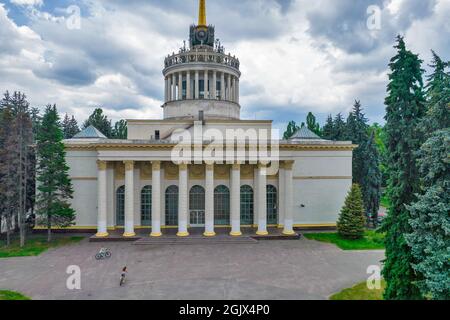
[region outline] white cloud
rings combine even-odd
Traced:
[[[43,0],[10,0],[11,3],[21,6],[42,6],[43,4]]]
[[[445,57],[449,52],[449,23],[447,18],[450,4],[448,0],[440,0],[431,12],[416,19],[417,14],[407,12],[415,7],[402,0],[383,0],[383,18],[408,17],[387,22],[374,41],[363,29],[351,29],[366,18],[364,9],[359,16],[348,3],[338,5],[336,1],[324,0],[317,1],[295,0],[281,13],[275,0],[229,1],[213,2],[208,13],[208,21],[216,25],[216,34],[231,53],[239,57],[241,62],[242,80],[241,98],[243,118],[276,119],[279,126],[293,119],[300,123],[307,112],[312,111],[323,119],[327,113],[347,112],[351,107],[354,99],[361,99],[372,121],[381,121],[384,109],[383,103],[387,81],[387,65],[394,52],[393,46],[395,33],[405,33],[408,47],[426,58],[430,49],[434,48]],[[188,27],[195,19],[195,4],[168,0],[156,1],[83,0],[79,2],[82,9],[81,30],[69,30],[66,26],[65,10],[58,8],[49,13],[35,8],[29,11],[30,21],[26,26],[19,26],[8,16],[4,7],[0,4],[0,91],[21,90],[27,94],[32,104],[42,106],[48,103],[56,103],[61,111],[73,113],[80,122],[90,114],[94,106],[103,106],[110,117],[116,120],[122,118],[160,118],[162,114],[163,79],[161,72],[165,56],[182,46],[182,40],[188,38]],[[348,34],[336,38],[326,32],[340,28],[342,20],[349,27]],[[345,47],[343,41],[352,41],[353,34],[358,39],[363,39],[364,51],[354,50],[353,45]],[[321,12],[320,20],[311,19],[311,12]],[[410,22],[400,23],[402,19]]]

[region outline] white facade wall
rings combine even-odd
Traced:
[[[334,225],[338,218],[339,213],[352,182],[352,151],[334,151],[322,150],[307,151],[299,150],[297,151],[280,152],[281,160],[294,160],[293,175],[293,214],[295,226]],[[121,162],[125,160],[146,161],[150,159],[156,159],[164,161],[170,161],[170,150],[164,151],[151,151],[147,150],[135,151],[118,151],[104,149],[97,151],[67,151],[67,161],[74,189],[74,197],[72,205],[77,214],[76,227],[95,227],[97,222],[97,159],[111,161]],[[110,229],[116,226],[116,190],[126,182],[122,179],[117,179],[114,170],[114,163],[109,163],[107,171],[107,224]],[[144,186],[151,185],[152,180],[141,180],[139,166],[135,166],[134,173],[135,208],[134,217],[136,227],[141,226],[141,191]],[[165,190],[172,185],[178,185],[178,179],[166,180],[162,168],[161,203],[161,224],[165,226]],[[188,184],[189,190],[195,185],[205,186],[205,180],[189,180]],[[224,185],[230,188],[230,180],[214,180],[214,187]],[[281,191],[278,178],[268,177],[267,181]],[[241,185],[250,185],[256,191],[254,179],[241,179]],[[283,217],[279,213],[279,224],[283,224]],[[279,191],[279,208],[282,197]]]

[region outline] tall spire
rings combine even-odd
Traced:
[[[206,0],[199,0],[199,15],[198,26],[205,27],[207,27],[206,12]]]

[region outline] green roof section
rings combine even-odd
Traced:
[[[324,140],[306,127],[303,127],[296,131],[296,132],[293,136],[288,139],[290,140]]]
[[[79,133],[75,135],[72,139],[107,139],[107,137],[98,130],[98,129],[91,125],[91,126],[88,127],[84,129]]]

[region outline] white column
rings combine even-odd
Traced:
[[[225,75],[223,71],[221,74],[221,90],[220,97],[221,95],[221,100],[225,100]]]
[[[267,166],[261,163],[258,167],[258,194],[257,198],[258,204],[258,228],[257,235],[268,235],[267,228],[267,178],[266,174]]]
[[[136,235],[134,231],[134,161],[124,161],[125,167],[125,231],[123,235],[125,237],[132,237]]]
[[[217,99],[217,71],[214,70],[213,72],[213,76],[212,91],[211,98],[215,100]]]
[[[182,86],[183,74],[184,73],[180,72],[178,74],[178,100],[182,100],[183,99],[182,92]]]
[[[178,231],[177,236],[182,237],[190,236],[189,235],[187,227],[188,223],[188,168],[187,164],[179,164],[179,203],[178,222],[179,226],[178,227]]]
[[[195,71],[195,99],[199,99],[199,71]]]
[[[279,221],[278,219],[279,228],[280,228],[284,227],[285,211],[286,206],[285,195],[285,163],[280,161],[279,164],[279,170],[278,177],[279,175],[278,188],[278,213]]]
[[[152,223],[152,228],[151,237],[159,237],[162,235],[161,230],[161,171],[161,165],[160,161],[153,161],[152,164]]]
[[[166,103],[168,100],[168,79],[169,78],[165,77],[165,95],[164,98]]]
[[[231,75],[229,74],[227,74],[227,82],[226,99],[227,101],[231,101],[232,100],[231,97]]]
[[[285,216],[284,229],[283,234],[287,235],[291,235],[295,234],[293,227],[293,209],[294,211],[293,204],[293,169],[294,161],[286,161],[285,166],[285,199],[286,203],[285,208]]]
[[[233,76],[232,87],[232,98],[233,102],[236,102],[236,78],[237,77]]]
[[[190,71],[187,71],[186,78],[186,91],[187,91],[186,95],[186,99],[191,99],[191,82]]]
[[[107,161],[98,161],[98,220],[98,224],[97,228],[98,228],[97,232],[96,237],[108,237],[107,226]]]
[[[237,78],[236,83],[236,103],[238,103],[239,105],[240,101],[240,87],[239,87],[240,85],[239,78]]]
[[[214,228],[214,164],[206,164],[205,199],[205,229],[204,236],[208,237],[212,237],[216,235]]]
[[[208,88],[209,76],[208,72],[210,71],[206,70],[204,72],[204,99],[209,99],[209,92]]]
[[[177,100],[176,91],[176,86],[177,88],[176,81],[176,75],[174,72],[172,75],[172,95],[171,100],[173,101]]]
[[[240,207],[240,164],[232,164],[231,175],[231,214],[232,230],[230,234],[232,236],[242,236],[241,230]]]

